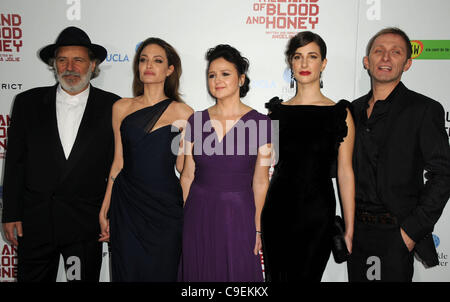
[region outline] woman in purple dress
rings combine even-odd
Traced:
[[[206,110],[194,113],[189,119],[186,129],[185,145],[186,151],[184,167],[180,178],[185,202],[184,215],[182,254],[179,276],[180,281],[225,282],[253,282],[264,281],[259,253],[261,248],[260,217],[269,182],[270,150],[270,122],[269,118],[241,102],[240,97],[244,97],[249,89],[249,79],[246,75],[248,68],[248,60],[240,55],[239,51],[228,45],[219,45],[207,52],[206,58],[208,62],[207,75],[210,94],[217,100],[216,104]]]

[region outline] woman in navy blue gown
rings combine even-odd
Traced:
[[[159,38],[149,38],[140,45],[134,60],[134,76],[133,89],[136,97],[118,100],[113,107],[113,126],[115,141],[115,154],[108,182],[107,190],[99,217],[101,228],[100,241],[111,241],[111,267],[112,281],[176,281],[181,248],[183,205],[182,190],[174,167],[181,171],[183,164],[183,155],[178,155],[181,133],[188,117],[192,114],[193,110],[181,101],[178,91],[181,68],[181,61],[174,48]]]

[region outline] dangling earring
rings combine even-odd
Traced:
[[[323,88],[322,72],[320,74],[320,88]]]
[[[295,80],[294,75],[292,69],[291,71],[291,75],[290,88],[293,89],[295,84]]]

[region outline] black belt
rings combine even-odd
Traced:
[[[399,224],[397,218],[393,216],[389,213],[385,213],[375,214],[367,212],[363,212],[357,211],[355,216],[358,221],[364,224],[388,224],[395,225]]]

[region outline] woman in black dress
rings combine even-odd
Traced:
[[[181,186],[175,172],[174,166],[181,172],[184,159],[183,154],[178,155],[178,149],[180,134],[193,110],[181,101],[178,91],[181,68],[180,59],[174,48],[159,38],[149,38],[142,43],[138,49],[133,63],[134,73],[133,91],[136,97],[118,100],[114,105],[112,118],[115,141],[115,153],[105,196],[100,215],[100,224],[101,228],[100,241],[111,241],[111,269],[112,281],[176,281],[181,248],[183,202]]]
[[[343,206],[343,211],[346,227],[345,238],[348,249],[351,253],[354,216],[354,176],[352,166],[352,156],[354,141],[354,124],[348,107],[350,103],[344,99],[335,103],[323,95],[320,89],[322,85],[321,75],[326,65],[326,45],[320,36],[308,31],[297,34],[289,41],[286,53],[286,59],[292,70],[292,81],[297,82],[297,94],[286,103],[276,97],[266,104],[271,120],[279,120],[279,144],[278,161],[275,166],[262,215],[262,235],[266,280],[275,282],[296,281],[320,281],[331,253],[332,239],[332,227],[335,214],[336,201],[332,180],[337,161],[337,180]]]

